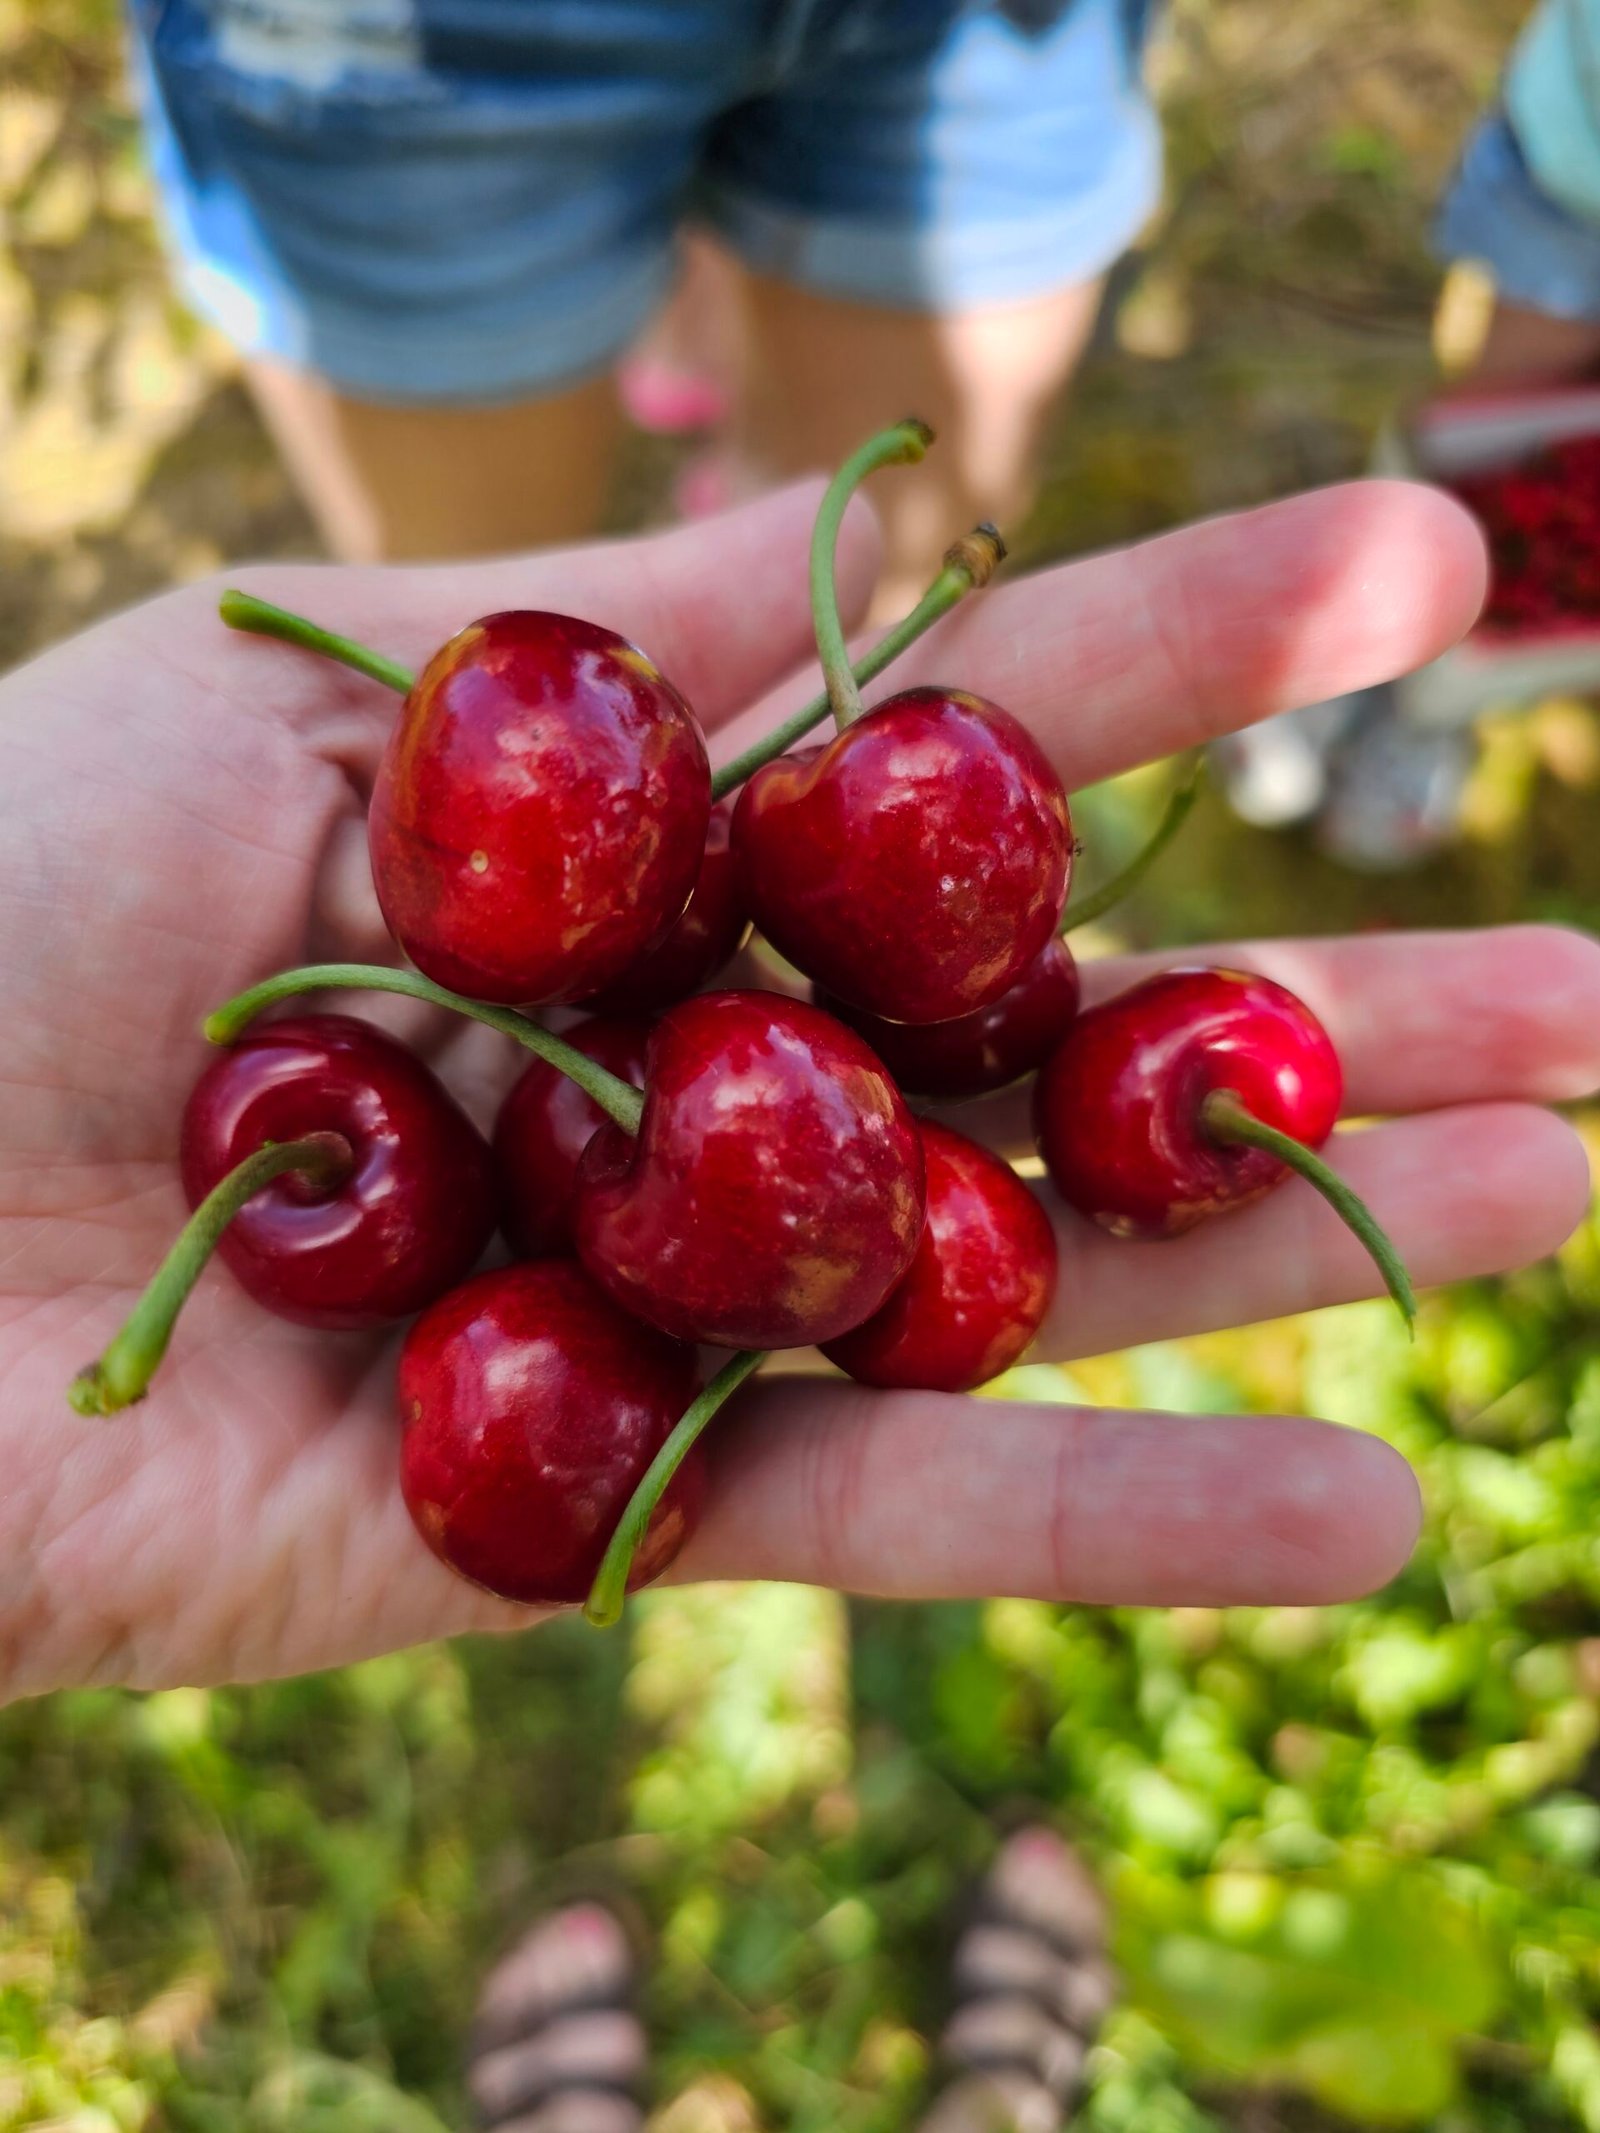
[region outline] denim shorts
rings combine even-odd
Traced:
[[[1541,189],[1506,114],[1497,108],[1482,121],[1468,142],[1436,225],[1437,246],[1447,258],[1470,258],[1488,267],[1498,293],[1507,301],[1563,319],[1600,319],[1600,224],[1578,216]]]
[[[131,0],[151,153],[187,295],[239,347],[313,369],[355,395],[392,401],[492,402],[550,390],[605,368],[635,336],[671,284],[676,231],[690,218],[710,224],[753,269],[824,294],[905,310],[946,313],[1032,297],[1099,274],[1135,237],[1160,191],[1160,134],[1140,82],[1145,0]]]

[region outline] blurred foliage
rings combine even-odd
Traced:
[[[1429,1506],[1425,1542],[1391,1591],[1339,1610],[1096,1614],[1015,1602],[891,1611],[782,1587],[652,1594],[610,1640],[565,1623],[529,1639],[417,1651],[330,1676],[239,1691],[67,1695],[0,1714],[0,2127],[123,2133],[426,2133],[461,2123],[458,2048],[484,1962],[537,1904],[577,1891],[625,1891],[651,1924],[658,2096],[695,2095],[793,2133],[882,2133],[909,2123],[924,2087],[953,1912],[1012,1814],[1041,1803],[1097,1862],[1114,1894],[1127,1997],[1102,2038],[1081,2123],[1102,2133],[1321,2133],[1343,2121],[1461,2133],[1600,2131],[1600,1227],[1591,1224],[1552,1265],[1429,1300],[1411,1346],[1384,1305],[1013,1376],[1003,1393],[1212,1411],[1302,1409],[1382,1433],[1418,1466]],[[1361,467],[1373,427],[1428,378],[1428,208],[1521,9],[1513,0],[1178,0],[1158,63],[1175,167],[1169,210],[1122,280],[1056,448],[1031,552],[1096,545]],[[106,0],[0,1],[0,659],[223,555],[304,550],[308,537],[226,361],[166,298]],[[1118,924],[1135,939],[1600,912],[1600,728],[1585,705],[1492,722],[1459,849],[1403,881],[1360,881],[1291,838],[1243,832],[1212,799]],[[1159,796],[1159,772],[1083,796],[1091,867],[1131,852]]]

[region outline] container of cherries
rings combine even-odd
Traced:
[[[80,1415],[113,1415],[150,1391],[185,1300],[213,1255],[264,1310],[330,1331],[405,1326],[396,1372],[396,1482],[423,1542],[459,1575],[516,1603],[579,1604],[600,1625],[671,1563],[694,1529],[705,1493],[705,1432],[776,1353],[812,1349],[865,1385],[968,1392],[1016,1364],[1039,1331],[1055,1294],[1057,1249],[1049,1196],[1120,1237],[1172,1236],[1299,1176],[1324,1193],[1367,1245],[1402,1311],[1413,1311],[1405,1270],[1367,1210],[1318,1155],[1341,1109],[1341,1065],[1307,1006],[1267,979],[1205,966],[1167,971],[1086,1009],[1067,932],[1104,911],[1172,838],[1195,793],[1183,780],[1151,842],[1114,883],[1069,905],[1076,845],[1063,782],[1028,731],[1001,706],[953,686],[917,686],[864,709],[860,689],[995,570],[1004,548],[989,526],[958,540],[918,605],[852,667],[834,596],[834,544],[851,493],[876,469],[921,458],[932,433],[910,420],[870,440],[839,470],[818,511],[809,565],[824,692],[714,776],[694,711],[645,653],[594,621],[518,610],[471,621],[414,676],[380,654],[242,593],[223,597],[222,621],[342,661],[403,694],[369,808],[368,841],[377,896],[403,966],[317,965],[265,976],[206,1020],[216,1051],[181,1118],[179,1164],[192,1215],[122,1329],[68,1391]],[[529,1056],[486,1139],[424,1060],[372,1022],[304,1007],[303,995],[366,990],[407,995],[487,1024]],[[929,1110],[1029,1078],[1047,1192]],[[753,929],[810,984],[811,994],[717,984]]]
[[[1453,392],[1420,408],[1406,427],[1383,440],[1376,469],[1429,480],[1453,491],[1479,519],[1490,554],[1490,587],[1483,614],[1461,643],[1395,685],[1395,699],[1409,720],[1439,727],[1464,726],[1492,707],[1528,703],[1557,693],[1590,694],[1600,688],[1600,388],[1579,386]]]

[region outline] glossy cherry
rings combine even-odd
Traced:
[[[615,1528],[637,1486],[695,1394],[694,1351],[628,1318],[571,1262],[541,1261],[483,1273],[437,1302],[409,1330],[400,1356],[401,1484],[410,1515],[433,1553],[464,1577],[503,1598],[530,1604],[578,1603],[586,1597]],[[704,1495],[704,1466],[697,1450],[681,1466],[655,1512],[632,1566],[631,1586],[660,1575],[694,1529]]]
[[[1327,1140],[1340,1114],[1343,1075],[1333,1043],[1311,1010],[1283,987],[1263,977],[1221,969],[1193,968],[1161,973],[1083,1013],[1042,1073],[1035,1090],[1035,1122],[1040,1150],[1054,1184],[1073,1207],[1118,1235],[1154,1237],[1180,1233],[1205,1217],[1256,1200],[1289,1176],[1281,1160],[1259,1149],[1225,1144],[1206,1126],[1202,1108],[1215,1091],[1232,1091],[1253,1116],[1313,1150]]]
[[[739,948],[750,926],[739,871],[731,846],[732,800],[724,800],[713,807],[700,872],[686,906],[663,940],[604,991],[581,1003],[595,1013],[630,1016],[655,1013],[700,989],[721,972]]]
[[[774,946],[833,996],[891,1021],[934,1024],[977,1012],[1015,983],[1057,929],[1068,887],[1073,841],[1068,802],[1059,778],[1028,731],[1004,709],[961,691],[922,687],[902,693],[862,716],[816,753],[769,763],[751,776],[735,810],[733,833],[753,920]]]
[[[923,1156],[914,1123],[885,1069],[859,1038],[813,1006],[758,991],[698,995],[670,1010],[653,1033],[647,1062],[644,1110],[637,1138],[608,1123],[590,1141],[580,1166],[574,1219],[579,1256],[598,1282],[631,1312],[677,1337],[748,1349],[802,1346],[837,1337],[875,1312],[911,1262],[924,1212]]]
[[[352,1329],[386,1324],[421,1309],[470,1271],[495,1226],[495,1199],[490,1154],[482,1138],[431,1071],[406,1047],[371,1024],[345,1015],[309,1014],[252,1028],[205,1069],[188,1100],[182,1123],[180,1163],[184,1189],[192,1207],[266,1142],[289,1142],[317,1132],[341,1135],[352,1153],[349,1175],[336,1185],[317,1189],[291,1172],[256,1195],[232,1218],[216,1249],[235,1277],[255,1300],[280,1316],[317,1327]]]
[[[382,760],[369,813],[370,852],[380,905],[397,942],[425,976],[472,999],[529,1004],[576,998],[611,984],[661,939],[682,911],[702,866],[710,808],[709,771],[703,739],[689,706],[643,653],[610,630],[568,616],[518,611],[491,615],[467,627],[435,654],[409,691]]]
[[[579,1161],[590,1138],[607,1117],[598,1104],[557,1067],[536,1059],[515,1083],[501,1107],[492,1141],[500,1182],[501,1229],[515,1251],[527,1258],[565,1255],[573,1249],[572,1208]],[[564,1033],[567,1042],[630,1085],[643,1089],[649,1024],[597,1017],[576,1024]]]
[[[969,1015],[942,1023],[922,1025],[887,1021],[818,992],[816,1003],[855,1029],[881,1058],[904,1093],[923,1098],[961,1100],[1001,1089],[1040,1067],[1060,1043],[1079,1011],[1081,985],[1075,959],[1063,939],[1051,937],[1019,977],[998,999]]]
[[[824,1354],[855,1379],[874,1386],[966,1391],[987,1382],[1017,1362],[1035,1337],[1053,1298],[1057,1275],[1057,1251],[1053,1227],[1038,1202],[1009,1165],[965,1136],[927,1120],[920,1123],[927,1173],[927,1214],[918,1248],[907,1273],[874,1317],[824,1348]]]

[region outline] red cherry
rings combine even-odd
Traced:
[[[919,1122],[927,1166],[927,1216],[911,1268],[876,1315],[822,1351],[853,1378],[870,1385],[961,1392],[983,1384],[1015,1364],[1033,1340],[1052,1301],[1057,1275],[1057,1249],[1052,1225],[1032,1194],[1007,1164],[966,1137],[929,1121]]]
[[[854,722],[807,761],[784,757],[756,771],[742,791],[732,828],[752,917],[774,946],[836,998],[891,1020],[921,1024],[947,1021],[979,1010],[1015,982],[1057,929],[1068,887],[1073,842],[1069,806],[1059,778],[1026,728],[999,707],[962,692],[923,687],[898,695]]]
[[[1081,987],[1076,962],[1064,941],[1053,936],[1005,994],[974,1013],[944,1023],[920,1025],[887,1021],[818,993],[816,1003],[857,1031],[886,1065],[904,1094],[955,1101],[999,1090],[1040,1067],[1059,1044],[1078,1013]]]
[[[472,623],[435,654],[409,692],[382,761],[369,813],[369,842],[378,898],[394,938],[425,976],[471,998],[526,1005],[572,998],[608,985],[647,952],[681,913],[702,864],[710,806],[708,762],[702,737],[689,707],[643,653],[609,630],[581,620],[535,612],[507,612]]]
[[[695,1394],[694,1352],[627,1317],[572,1263],[546,1260],[480,1274],[432,1306],[408,1332],[400,1357],[401,1483],[410,1514],[431,1550],[460,1575],[504,1598],[528,1604],[578,1603],[585,1598],[619,1519],[652,1461]],[[704,1465],[698,1448],[686,1460],[657,1508],[632,1567],[630,1586],[647,1582],[667,1567],[694,1529],[704,1497]]]
[[[653,1033],[647,1064],[644,1110],[637,1138],[608,1123],[591,1139],[580,1164],[575,1213],[578,1256],[604,1288],[635,1315],[679,1338],[750,1349],[807,1345],[836,1337],[872,1314],[904,1273],[916,1248],[924,1210],[923,1158],[914,1123],[887,1073],[860,1039],[814,1007],[768,993],[725,992],[697,996],[669,1011]]]
[[[590,1138],[607,1117],[598,1104],[556,1067],[536,1059],[512,1087],[497,1117],[493,1145],[499,1171],[502,1231],[516,1252],[527,1258],[566,1255],[573,1249],[572,1206],[579,1161]],[[642,1090],[649,1028],[645,1022],[596,1018],[576,1024],[564,1033],[568,1043],[629,1084]]]
[[[1083,1013],[1040,1076],[1035,1093],[1035,1125],[1041,1152],[1053,1182],[1071,1205],[1118,1235],[1154,1237],[1179,1233],[1209,1215],[1256,1200],[1289,1175],[1282,1162],[1262,1149],[1224,1144],[1206,1127],[1201,1110],[1213,1092],[1232,1091],[1252,1116],[1313,1150],[1328,1138],[1340,1113],[1343,1075],[1332,1042],[1311,1011],[1286,989],[1262,977],[1222,969],[1194,968],[1162,973]]]
[[[699,875],[686,906],[661,943],[613,984],[582,1004],[598,1013],[626,1016],[655,1013],[702,988],[726,966],[742,943],[749,926],[739,871],[731,846],[732,800],[724,800],[713,808]]]
[[[252,1298],[282,1317],[322,1328],[347,1329],[379,1326],[420,1310],[466,1274],[481,1254],[495,1225],[494,1187],[489,1151],[480,1135],[429,1069],[397,1040],[352,1016],[314,1014],[252,1028],[207,1067],[191,1093],[182,1123],[181,1173],[192,1207],[266,1142],[287,1143],[317,1133],[338,1134],[350,1147],[354,1165],[342,1182],[320,1189],[291,1172],[242,1205],[221,1236],[217,1252]]]

